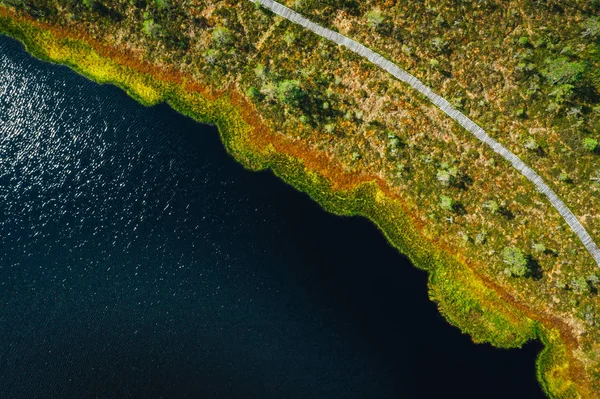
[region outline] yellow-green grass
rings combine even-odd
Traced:
[[[67,65],[95,82],[116,84],[142,104],[150,106],[163,101],[168,102],[174,109],[199,121],[214,123],[218,128],[221,138],[229,153],[247,168],[254,170],[270,169],[279,177],[299,190],[307,193],[325,209],[338,215],[349,216],[359,215],[368,218],[376,224],[393,246],[408,256],[413,264],[429,273],[429,294],[447,320],[479,343],[486,342],[501,348],[519,347],[529,340],[539,336],[546,347],[537,362],[539,380],[548,395],[558,397],[577,397],[577,386],[570,379],[570,358],[565,345],[557,331],[534,321],[490,287],[462,262],[430,244],[418,233],[398,202],[390,198],[374,183],[363,183],[351,190],[333,190],[331,182],[313,171],[307,169],[301,160],[276,151],[270,145],[260,149],[251,143],[248,137],[252,127],[226,94],[212,99],[206,98],[197,92],[190,92],[175,84],[166,82],[99,55],[90,45],[78,40],[57,37],[32,23],[0,15],[0,31],[20,40],[34,56],[49,61]]]

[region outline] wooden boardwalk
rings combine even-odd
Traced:
[[[312,22],[298,13],[281,4],[271,0],[250,0],[258,3],[284,18],[306,28],[320,36],[347,48],[385,70],[398,79],[406,83],[427,97],[430,101],[480,140],[489,146],[495,152],[507,160],[529,180],[536,186],[539,191],[545,195],[579,238],[596,262],[600,267],[600,250],[592,238],[577,218],[565,204],[534,170],[529,167],[513,153],[491,137],[479,126],[462,113],[456,109],[446,100],[435,93],[418,79],[372,50],[361,44],[345,36]]]

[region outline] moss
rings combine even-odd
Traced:
[[[560,398],[580,398],[583,396],[578,393],[577,387],[573,382],[571,376],[572,371],[570,365],[568,354],[568,350],[565,344],[561,339],[559,332],[555,330],[541,330],[537,333],[545,347],[537,358],[536,369],[538,379],[544,391],[549,397]]]

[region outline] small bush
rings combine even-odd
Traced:
[[[571,62],[565,57],[560,57],[552,60],[546,60],[547,67],[542,71],[542,75],[553,85],[560,84],[577,84],[586,70],[586,64],[582,62]]]
[[[256,87],[252,86],[248,89],[247,93],[248,97],[249,97],[254,100],[259,100],[262,98],[262,94],[260,92]]]
[[[529,261],[526,255],[519,249],[515,247],[505,247],[502,254],[504,262],[509,266],[505,270],[505,274],[515,277],[523,277],[529,273]]]
[[[455,205],[456,207],[455,201],[450,198],[450,197],[443,195],[440,196],[440,201],[439,206],[443,209],[449,211],[454,211]]]
[[[289,105],[294,106],[298,105],[301,100],[305,97],[304,91],[299,87],[299,83],[296,81],[290,80],[286,80],[279,83],[277,90],[277,96],[280,102]]]
[[[213,42],[217,45],[221,46],[225,46],[231,44],[232,40],[232,35],[228,28],[222,27],[218,27],[213,30],[212,37]]]
[[[377,29],[383,26],[385,22],[386,18],[385,17],[381,11],[377,9],[374,9],[367,14],[368,23],[371,28]]]
[[[583,146],[587,151],[594,152],[598,149],[599,143],[597,140],[589,137],[588,137],[583,140]]]

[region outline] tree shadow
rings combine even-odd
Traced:
[[[527,276],[532,278],[534,280],[540,280],[542,277],[542,270],[539,263],[537,259],[533,258],[530,254],[527,257],[527,263],[529,271],[527,275]]]
[[[498,213],[504,217],[509,220],[513,220],[515,217],[514,213],[511,211],[506,207],[503,206],[498,208]]]
[[[466,209],[462,203],[455,203],[453,206],[453,211],[458,215],[463,216],[467,214],[467,210]]]
[[[465,173],[461,173],[454,186],[462,190],[467,190],[473,183],[473,179]]]

